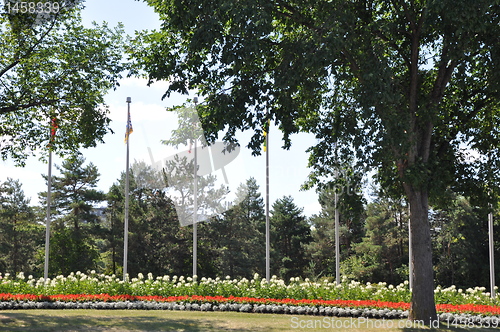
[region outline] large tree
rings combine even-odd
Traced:
[[[57,119],[59,136],[52,146],[63,156],[76,151],[81,147],[91,147],[102,141],[102,137],[109,131],[109,112],[103,98],[107,91],[117,86],[123,68],[122,55],[123,44],[122,40],[123,30],[121,26],[111,30],[106,24],[100,26],[84,27],[81,23],[80,13],[82,6],[80,0],[70,0],[38,1],[32,3],[45,6],[32,9],[22,9],[31,2],[23,3],[5,0],[4,11],[0,18],[0,154],[2,159],[11,159],[18,164],[23,165],[27,156],[32,155],[39,149],[46,149],[49,138],[49,128],[51,119]],[[44,16],[40,8],[49,13]]]
[[[490,152],[496,163],[489,166],[498,169],[500,82],[500,0],[441,0],[356,0],[352,1],[288,0],[266,1],[262,0],[220,1],[189,0],[169,1],[147,0],[164,21],[161,30],[143,34],[132,50],[139,64],[148,74],[150,81],[169,80],[166,96],[175,91],[186,92],[196,88],[206,101],[200,111],[207,139],[212,142],[225,129],[225,140],[234,141],[236,129],[253,129],[254,134],[248,146],[258,154],[269,118],[282,129],[285,148],[290,146],[290,134],[303,130],[317,134],[320,143],[312,149],[311,165],[323,171],[322,165],[335,163],[337,158],[355,153],[358,160],[368,166],[380,167],[384,185],[398,186],[410,202],[414,273],[410,318],[429,322],[436,318],[430,231],[428,216],[429,199],[439,196],[444,187],[461,183],[466,184],[463,189],[477,188],[476,193],[484,192],[480,182],[482,158],[471,162],[464,158],[463,148],[467,147],[484,156]]]

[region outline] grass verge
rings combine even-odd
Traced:
[[[229,312],[165,311],[120,310],[8,310],[0,312],[0,331],[125,331],[181,331],[185,332],[218,331],[242,331],[270,332],[279,331],[329,331],[374,332],[379,331],[390,332],[397,331],[408,332],[425,330],[438,332],[453,331],[468,331],[483,332],[493,330],[486,328],[473,328],[447,327],[442,323],[438,329],[422,328],[404,320],[384,320],[349,318],[326,317],[316,316],[265,314]]]

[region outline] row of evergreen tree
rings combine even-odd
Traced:
[[[118,275],[122,274],[123,254],[124,189],[125,177],[123,173],[106,193],[96,190],[100,173],[92,163],[84,166],[85,161],[81,156],[67,160],[57,167],[60,175],[52,177],[52,215],[49,270],[51,276],[79,271],[86,272],[91,270]],[[360,193],[341,196],[340,217],[341,275],[361,281],[398,283],[408,279],[408,207],[402,199],[392,199],[380,194],[367,205]],[[156,275],[190,275],[192,271],[192,227],[180,227],[174,204],[159,183],[162,179],[158,172],[140,161],[131,167],[130,188],[128,271],[131,275],[150,272]],[[255,179],[251,178],[238,188],[236,194],[239,204],[209,220],[198,224],[198,275],[207,277],[226,276],[250,278],[255,272],[265,276],[265,215],[264,202]],[[291,277],[299,276],[313,278],[335,276],[335,253],[334,200],[332,191],[324,190],[318,195],[322,208],[320,214],[307,218],[289,195],[274,202],[271,212],[271,273],[287,280]],[[451,203],[444,209],[431,210],[435,275],[436,283],[445,286],[453,284],[464,287],[489,285],[486,211],[470,205],[466,197],[452,196]],[[39,193],[41,206],[32,206],[26,197],[18,180],[9,179],[0,185],[0,272],[14,274],[22,272],[36,276],[43,276],[46,192]]]

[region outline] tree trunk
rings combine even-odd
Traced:
[[[414,320],[423,321],[427,324],[429,324],[437,319],[437,315],[434,298],[434,281],[432,259],[432,250],[431,243],[430,226],[428,218],[428,191],[424,190],[417,190],[410,185],[406,185],[406,189],[410,204],[410,222],[412,246],[413,277],[413,286],[409,319]]]

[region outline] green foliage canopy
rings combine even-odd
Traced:
[[[60,11],[35,25],[33,15],[23,13],[0,15],[0,155],[4,161],[9,158],[22,166],[27,156],[32,155],[38,150],[48,149],[50,119],[56,118],[58,125],[57,139],[53,145],[54,149],[62,155],[75,152],[81,147],[95,146],[109,130],[108,110],[103,99],[105,93],[118,85],[118,81],[125,66],[122,62],[123,44],[122,38],[123,30],[121,26],[111,30],[106,24],[100,26],[96,24],[90,28],[82,26],[79,14],[82,6],[69,6],[70,1],[52,1],[60,4]]]
[[[285,148],[291,146],[289,135],[303,130],[315,133],[321,141],[312,151],[311,164],[319,168],[334,156],[334,141],[342,144],[341,154],[351,155],[354,149],[358,158],[369,165],[383,166],[386,182],[395,179],[425,187],[431,178],[436,194],[459,174],[468,175],[460,147],[465,144],[484,155],[500,145],[498,118],[500,80],[499,1],[482,0],[478,2],[462,1],[300,1],[228,1],[208,2],[195,0],[167,2],[149,0],[149,4],[154,7],[164,21],[162,30],[145,33],[136,40],[132,53],[140,68],[145,69],[150,80],[169,80],[170,84],[165,96],[175,91],[187,93],[189,89],[197,89],[205,98],[202,120],[208,141],[215,140],[219,133],[225,130],[225,139],[231,141],[237,129],[254,129],[254,134],[248,146],[259,154],[267,117],[271,117],[284,133]]]

